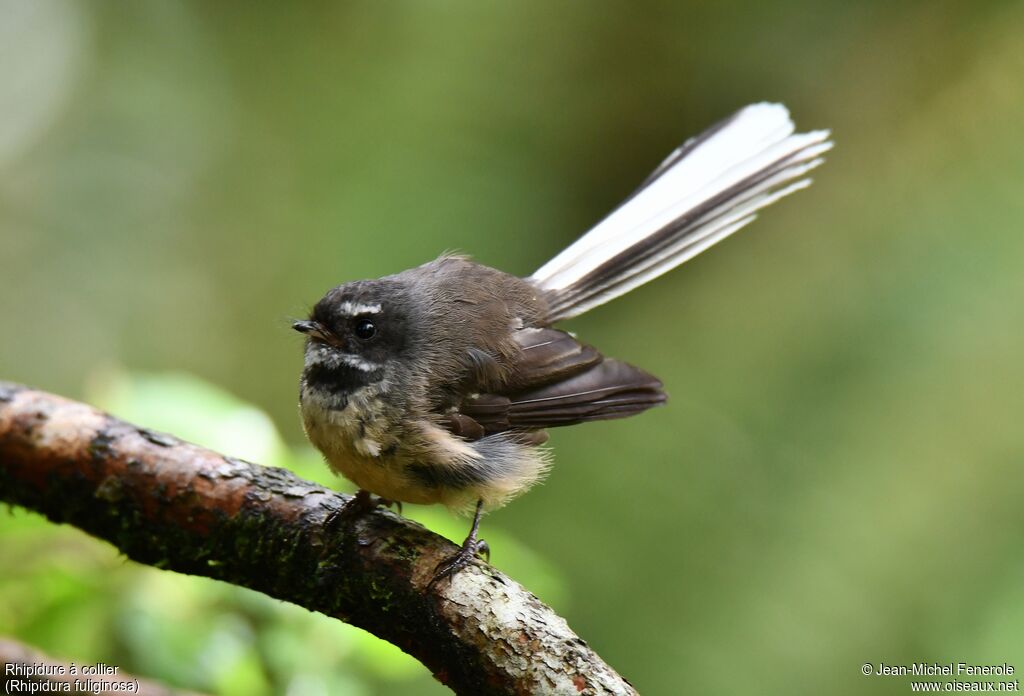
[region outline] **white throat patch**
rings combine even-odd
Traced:
[[[315,366],[322,366],[329,369],[344,365],[369,373],[382,369],[383,365],[365,359],[357,355],[340,351],[331,347],[320,345],[314,345],[307,349],[304,362],[306,369]]]

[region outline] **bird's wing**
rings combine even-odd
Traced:
[[[578,341],[568,333],[551,328],[526,328],[516,332],[514,338],[521,348],[512,361],[505,384],[501,389],[468,394],[453,412],[446,414],[448,426],[454,433],[471,440],[499,432],[520,431],[530,440],[528,432],[589,421],[625,417],[662,403],[667,399],[659,380],[644,371],[617,360],[606,359],[594,348]]]

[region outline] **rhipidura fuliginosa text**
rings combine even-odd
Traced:
[[[446,255],[416,268],[383,278],[350,282],[331,289],[294,328],[307,336],[299,399],[305,431],[332,469],[361,488],[351,505],[360,510],[381,502],[441,503],[458,512],[475,512],[472,528],[459,553],[438,566],[434,580],[452,574],[488,547],[476,537],[482,511],[498,508],[542,479],[549,465],[545,429],[635,414],[667,401],[660,381],[645,371],[609,357],[553,325],[594,308],[674,268],[752,221],[757,210],[811,183],[804,175],[822,162],[821,155],[831,147],[828,130],[797,134],[784,105],[752,104],[676,149],[621,206],[527,279],[475,263],[464,256]]]

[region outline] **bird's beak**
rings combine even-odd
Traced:
[[[320,333],[321,326],[317,322],[309,320],[300,320],[294,322],[292,326],[293,329],[301,333],[306,334]]]
[[[293,323],[292,328],[297,331],[308,336],[315,341],[329,345],[339,349],[344,347],[339,339],[320,323],[312,320],[300,320]]]

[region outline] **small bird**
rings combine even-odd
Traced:
[[[545,428],[630,416],[667,401],[661,382],[649,373],[603,354],[553,324],[579,315],[669,271],[754,220],[756,211],[811,183],[805,174],[823,162],[821,155],[832,147],[827,130],[796,134],[786,107],[763,102],[745,107],[674,150],[623,204],[527,279],[473,262],[465,256],[445,255],[418,267],[378,279],[354,281],[332,288],[293,329],[306,335],[304,368],[300,384],[300,408],[306,434],[333,470],[361,488],[352,504],[361,511],[380,503],[442,504],[455,511],[474,514],[472,528],[459,553],[438,566],[434,580],[450,575],[490,549],[477,536],[481,513],[500,507],[542,479],[550,464]]]

